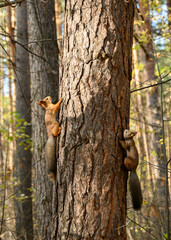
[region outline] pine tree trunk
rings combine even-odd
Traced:
[[[133,12],[133,2],[117,1],[102,1],[88,3],[83,0],[66,2],[63,66],[60,95],[63,99],[60,116],[62,130],[59,140],[59,158],[57,162],[57,205],[54,204],[53,209],[56,214],[54,217],[54,230],[52,234],[52,239],[126,239],[126,186],[127,172],[123,170],[122,166],[123,162],[123,150],[119,144],[117,136],[122,136],[123,129],[128,127],[129,122],[130,87],[132,60]]]
[[[31,181],[32,173],[31,175],[32,169],[31,162],[32,156],[31,149],[29,148],[25,151],[25,147],[29,147],[22,145],[24,139],[20,138],[17,141],[17,145],[15,162],[14,171],[14,176],[19,183],[19,184],[15,186],[15,192],[16,196],[15,201],[16,227],[16,233],[18,237],[29,240],[33,239],[33,230],[32,207],[32,203],[31,192],[30,190],[32,186]],[[29,57],[28,52],[24,48],[17,44],[16,51],[16,67],[17,65],[16,72],[17,79],[16,86],[16,111],[20,114],[19,118],[24,120],[29,123],[31,122],[31,112],[30,108],[31,104],[30,88]],[[27,15],[26,2],[23,2],[20,7],[17,7],[17,41],[23,45],[28,42],[27,19]],[[25,134],[31,138],[31,126],[27,126],[25,130]]]
[[[45,127],[44,115],[45,113],[44,109],[36,103],[47,96],[51,96],[53,101],[58,101],[58,49],[56,39],[55,13],[53,0],[47,2],[36,0],[31,0],[27,2],[28,12],[29,46],[29,50],[34,54],[30,54],[31,89],[32,103],[32,126],[33,148],[34,181],[34,185],[36,189],[36,201],[37,221],[38,239],[43,239],[47,240],[50,239],[50,233],[52,210],[52,184],[47,177],[46,172],[44,149],[47,139],[47,135]]]

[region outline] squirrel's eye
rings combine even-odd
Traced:
[[[48,98],[45,99],[48,100]]]

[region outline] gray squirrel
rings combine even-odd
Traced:
[[[139,161],[139,157],[137,149],[134,142],[133,138],[136,134],[136,132],[131,132],[130,130],[126,129],[123,134],[124,138],[124,141],[119,141],[122,147],[126,150],[127,156],[124,160],[124,165],[129,172],[130,170],[129,182],[130,190],[132,201],[133,207],[135,210],[139,210],[141,207],[143,198],[142,195],[140,183],[137,175],[136,171]]]
[[[60,134],[61,130],[61,127],[59,127],[59,123],[55,121],[55,115],[59,108],[62,101],[62,99],[60,99],[58,103],[54,104],[52,104],[52,101],[50,96],[49,96],[38,102],[38,106],[39,105],[43,106],[46,110],[45,115],[45,123],[47,131],[48,137],[48,139],[45,148],[46,167],[48,176],[50,181],[55,181],[56,177],[56,137]]]

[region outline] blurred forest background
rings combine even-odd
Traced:
[[[38,239],[37,210],[35,202],[39,201],[36,196],[35,191],[43,191],[34,180],[36,174],[35,167],[38,161],[31,163],[33,142],[31,131],[31,113],[36,114],[31,104],[34,99],[34,88],[37,83],[32,82],[32,95],[30,91],[30,77],[36,79],[40,72],[45,72],[50,68],[52,73],[47,76],[50,80],[45,87],[52,86],[47,90],[52,93],[52,100],[56,98],[57,87],[54,82],[58,82],[58,73],[54,73],[55,69],[61,68],[60,63],[63,55],[64,23],[65,2],[61,0],[55,0],[55,10],[50,1],[40,1],[45,9],[49,11],[47,17],[43,10],[39,13],[42,25],[40,33],[37,29],[31,7],[23,0],[4,1],[0,0],[0,239]],[[127,236],[128,240],[149,239],[168,239],[170,223],[169,219],[171,178],[171,70],[171,0],[138,0],[134,2],[135,7],[132,57],[133,57],[131,89],[130,129],[137,131],[136,142],[140,157],[140,161],[138,169],[138,175],[140,179],[143,195],[143,206],[141,211],[136,212],[132,209],[128,190],[128,204],[126,225],[127,229]],[[42,51],[41,41],[46,41],[49,49],[46,53]],[[52,23],[47,24],[48,18],[55,11],[55,15]],[[17,161],[22,155],[28,160],[22,168],[23,161]],[[34,58],[39,58],[44,69],[37,64]],[[20,238],[20,232],[24,232],[24,237]],[[56,26],[56,31],[52,31],[52,26]],[[32,45],[39,39],[38,45]],[[29,67],[29,55],[32,62]],[[46,90],[41,94],[45,96]],[[20,60],[22,55],[25,60]],[[25,105],[20,105],[23,100]]]

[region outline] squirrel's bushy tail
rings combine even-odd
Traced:
[[[50,181],[55,181],[56,177],[56,138],[52,135],[48,138],[45,148],[45,152],[46,164],[47,174],[49,178]]]
[[[142,195],[140,183],[138,177],[136,173],[136,171],[131,171],[130,174],[129,180],[130,190],[132,201],[133,207],[135,210],[139,210],[141,208],[143,197],[142,199]]]

